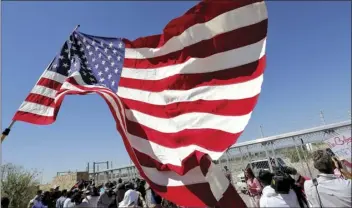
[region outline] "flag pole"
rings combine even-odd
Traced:
[[[76,31],[80,26],[79,23],[74,29],[72,32],[72,33]]]
[[[9,134],[13,125],[14,125],[15,121],[13,120],[9,126],[9,127],[5,129],[2,133],[1,140],[1,144]],[[79,24],[77,25],[76,26],[72,32],[72,33],[77,30],[80,26]]]
[[[9,127],[5,129],[2,133],[1,140],[1,144],[3,142],[7,135],[8,137],[9,134],[11,129],[15,122],[14,119],[9,126]]]

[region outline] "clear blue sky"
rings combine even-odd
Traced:
[[[262,93],[251,120],[239,142],[259,138],[259,125],[263,123],[265,136],[320,125],[319,110],[324,110],[327,122],[347,120],[351,102],[351,37],[351,9],[349,2],[268,2],[269,28],[267,50],[268,61]],[[2,124],[3,128],[7,127],[16,111],[47,65],[57,53],[69,34],[77,24],[81,24],[80,30],[85,33],[106,36],[126,37],[130,39],[159,33],[168,21],[182,14],[197,2],[97,2],[2,2]],[[4,143],[2,147],[3,162],[12,162],[28,168],[44,169],[44,181],[48,181],[59,171],[85,169],[87,161],[114,161],[114,166],[128,164],[129,160],[121,139],[116,130],[114,121],[104,101],[96,95],[86,96],[67,96],[63,104],[56,123],[49,126],[37,126],[24,123],[16,123],[11,134]]]

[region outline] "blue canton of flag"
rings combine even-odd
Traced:
[[[114,92],[117,92],[118,85],[120,78],[123,65],[125,50],[125,45],[121,38],[103,38],[85,34],[75,31],[65,43],[59,55],[54,60],[48,70],[57,72],[65,76],[69,76],[76,72],[80,73],[83,80],[87,85],[94,85],[107,87]]]

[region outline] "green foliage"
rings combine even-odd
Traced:
[[[301,148],[298,148],[298,153],[296,149],[292,148],[293,149],[287,149],[284,153],[285,156],[289,159],[291,163],[295,163],[300,162],[300,157],[302,161],[305,158],[310,159],[311,157],[311,156],[310,152],[306,150],[302,150]]]
[[[1,196],[5,196],[9,197],[10,201],[10,207],[15,208],[25,208],[28,204],[31,199],[35,196],[39,186],[38,173],[37,171],[31,171],[27,170],[22,167],[11,164],[5,164],[1,166]]]

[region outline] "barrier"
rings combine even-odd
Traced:
[[[255,174],[258,173],[259,169],[267,169],[272,170],[273,165],[285,165],[296,168],[295,169],[304,176],[313,177],[317,176],[317,172],[313,166],[313,162],[311,158],[311,153],[315,150],[328,148],[328,145],[322,141],[347,130],[351,131],[351,120],[342,122],[330,124],[308,129],[258,139],[236,144],[229,148],[227,152],[217,161],[214,162],[223,169],[226,165],[232,173],[232,181],[235,186],[240,189],[241,184],[243,181],[243,169],[250,167],[254,170]],[[132,165],[111,169],[93,173],[90,173],[90,178],[94,178],[97,184],[101,184],[109,180],[116,180],[121,177],[124,180],[129,180],[139,176],[137,169]]]

